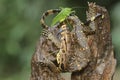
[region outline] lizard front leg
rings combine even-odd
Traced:
[[[94,28],[94,30],[89,26],[90,24],[91,23],[95,21],[96,20],[98,20],[96,19],[101,17],[102,19],[104,16],[102,14],[98,13],[94,16],[93,16],[84,23],[80,25],[85,26],[83,27],[83,31],[87,37],[89,35],[94,35],[96,31]],[[95,24],[94,23],[94,25],[95,25]]]

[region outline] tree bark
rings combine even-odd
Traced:
[[[91,22],[89,26],[94,30],[96,31],[95,34],[95,35],[88,36],[88,41],[90,47],[91,45],[91,59],[89,65],[83,70],[79,72],[73,72],[72,75],[72,80],[112,80],[112,76],[113,77],[116,65],[116,59],[114,57],[114,51],[111,39],[110,30],[110,22],[109,15],[107,11],[104,7],[101,7],[97,5],[94,3],[88,3],[89,7],[87,14],[86,12],[87,16],[87,20],[88,20],[92,17],[93,17],[98,14],[101,14],[101,17],[97,18],[95,21]]]
[[[87,21],[92,21],[89,23],[89,27],[96,32],[94,33],[96,34],[86,36],[87,38],[88,45],[90,46],[90,52],[91,50],[90,56],[89,63],[87,63],[87,66],[80,70],[72,71],[71,78],[71,80],[112,80],[112,76],[113,77],[116,65],[116,60],[114,57],[114,51],[112,43],[112,41],[110,33],[110,22],[109,15],[107,11],[104,7],[101,7],[97,5],[94,3],[88,3],[88,7],[89,7],[87,12],[86,13],[87,17]],[[59,74],[64,72],[58,70],[58,67],[59,65],[56,60],[56,54],[50,53],[50,51],[52,52],[56,52],[60,50],[49,40],[46,37],[42,36],[41,36],[36,48],[36,50],[32,57],[31,64],[31,76],[30,80],[66,80]],[[55,27],[53,27],[49,29],[55,36],[59,31]],[[93,18],[97,15],[100,15],[100,17],[98,17],[95,19]],[[95,20],[92,20],[93,19]]]

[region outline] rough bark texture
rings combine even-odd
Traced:
[[[112,77],[114,73],[116,65],[116,59],[114,57],[114,53],[111,36],[110,33],[110,21],[108,13],[106,9],[102,7],[98,6],[93,3],[89,3],[89,8],[87,14],[87,18],[88,20],[92,17],[98,14],[98,13],[102,15],[101,17],[92,22],[91,22],[89,26],[94,30],[96,30],[96,31],[95,35],[89,36],[88,37],[88,42],[90,47],[91,45],[91,59],[89,65],[83,70],[79,72],[76,72],[72,73],[72,80],[112,80]]]
[[[93,29],[91,30],[95,30],[95,34],[86,36],[88,45],[89,45],[90,49],[90,57],[89,61],[85,67],[78,70],[66,70],[68,71],[72,71],[71,78],[71,80],[112,80],[112,77],[114,73],[116,65],[116,60],[114,57],[114,53],[111,36],[110,33],[110,21],[108,13],[106,9],[97,5],[96,5],[93,3],[88,3],[88,7],[89,6],[87,13],[86,11],[88,21],[90,20],[93,22],[90,22],[89,26]],[[35,53],[33,54],[31,62],[31,76],[30,80],[66,80],[59,74],[63,72],[64,71],[59,71],[58,68],[59,64],[57,63],[56,56],[59,51],[59,50],[56,45],[54,45],[52,41],[43,36],[41,36],[39,41],[38,42]],[[53,27],[49,30],[54,34],[52,35],[56,35],[58,33],[58,29],[54,27]],[[91,19],[98,15],[98,14],[101,15],[101,16],[97,18],[92,21]],[[81,64],[76,64],[78,68]],[[82,51],[78,53],[78,56],[81,52],[82,55]],[[77,50],[80,47],[76,47]],[[71,62],[74,63],[75,65],[75,62]],[[79,43],[75,44],[76,45]],[[83,61],[81,62],[84,63]],[[56,37],[58,37],[57,35]],[[77,60],[76,58],[75,60]],[[70,61],[69,63],[71,63]],[[72,59],[72,56],[71,57]],[[81,58],[80,59],[81,61]]]

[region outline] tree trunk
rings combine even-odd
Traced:
[[[110,33],[110,21],[108,13],[106,9],[97,5],[94,4],[96,3],[88,3],[89,7],[88,12],[86,12],[87,16],[87,20],[88,20],[92,17],[93,17],[98,14],[102,15],[100,16],[102,17],[97,18],[95,21],[91,22],[89,26],[94,30],[96,30],[96,31],[95,35],[88,36],[88,41],[90,47],[91,45],[91,59],[89,65],[83,70],[79,72],[73,72],[72,75],[72,80],[112,80],[113,75],[115,70],[116,64],[116,59],[114,57],[114,53],[111,36]]]
[[[90,47],[90,51],[92,52],[88,54],[90,54],[90,58],[89,61],[85,67],[80,70],[72,71],[71,78],[71,80],[112,80],[112,76],[113,77],[116,65],[116,60],[114,57],[114,51],[111,39],[110,30],[110,22],[109,15],[107,11],[104,7],[101,7],[97,5],[94,3],[88,3],[88,7],[89,6],[87,13],[86,11],[87,17],[87,21],[89,22],[90,20],[89,26],[91,29],[95,31],[96,32],[92,35],[86,35],[88,44]],[[55,52],[60,50],[49,40],[46,37],[42,36],[41,37],[37,45],[36,50],[33,56],[32,55],[31,68],[31,76],[30,80],[66,80],[59,74],[61,73],[62,75],[63,71],[59,71],[58,68],[59,65],[56,60],[56,54],[49,53],[51,52],[49,51],[53,51]],[[51,29],[50,27],[50,31],[55,35],[59,32],[57,28],[56,30],[56,27],[52,27]],[[100,15],[100,17],[95,18],[96,15]],[[85,55],[82,53],[81,53],[81,54]],[[80,65],[82,64],[77,64]],[[75,60],[77,60],[76,58]]]

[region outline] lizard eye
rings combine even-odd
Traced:
[[[43,65],[45,63],[41,62],[40,61],[40,65]]]
[[[46,65],[42,62],[39,62],[39,65],[44,67]]]

